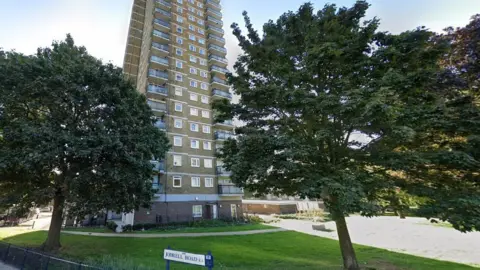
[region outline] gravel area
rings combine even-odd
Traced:
[[[400,219],[397,217],[384,217],[368,218],[357,216],[347,217],[347,221],[353,243],[355,243],[387,249],[393,251],[405,253],[442,260],[452,261],[462,263],[480,265],[480,232],[462,233],[452,228],[441,227],[429,224],[427,220],[423,218],[414,218]],[[312,226],[313,222],[297,220],[281,220],[280,222],[271,224],[283,228],[334,239],[338,239],[334,222],[327,222],[325,225],[329,232],[317,231],[313,231]]]

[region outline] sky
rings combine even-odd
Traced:
[[[67,33],[71,33],[76,43],[85,46],[92,55],[120,66],[122,65],[125,48],[129,19],[133,0],[0,0],[0,48],[7,50],[14,49],[18,52],[29,54],[35,53],[37,47],[49,46],[53,40],[59,40],[64,39]],[[464,26],[475,12],[480,13],[480,0],[369,0],[371,6],[367,13],[367,18],[377,17],[381,19],[381,25],[379,30],[395,33],[413,29],[418,26],[425,26],[430,29],[438,32],[447,26]],[[227,57],[231,66],[241,51],[238,46],[235,38],[231,33],[230,25],[235,22],[243,26],[242,11],[247,11],[255,28],[261,30],[263,24],[270,19],[275,20],[283,13],[290,10],[296,10],[306,0],[221,0],[224,23],[225,37],[227,41]],[[338,6],[350,6],[356,1],[352,0],[311,0],[315,8],[321,8],[327,3],[334,3]]]

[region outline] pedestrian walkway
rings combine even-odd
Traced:
[[[0,269],[3,270],[17,270],[16,268],[12,267],[1,262],[0,263]]]
[[[245,235],[261,234],[268,233],[273,233],[277,232],[288,231],[287,229],[280,228],[276,229],[254,230],[246,231],[224,232],[216,232],[194,233],[169,233],[147,234],[121,233],[100,233],[90,232],[68,231],[62,231],[62,233],[78,235],[94,236],[103,237],[112,237],[135,238],[163,238],[186,237],[194,237],[217,236]]]

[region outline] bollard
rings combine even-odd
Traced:
[[[34,229],[35,221],[33,221],[32,228],[30,229]]]

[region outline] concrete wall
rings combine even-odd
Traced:
[[[251,200],[245,200],[242,202],[243,212],[251,214],[263,214],[267,215],[272,214],[293,214],[299,212],[314,210],[319,210],[324,208],[323,202],[299,201],[265,201],[257,200],[259,201]]]

